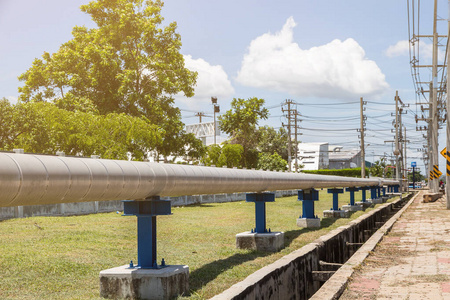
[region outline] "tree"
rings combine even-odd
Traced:
[[[372,176],[376,177],[391,178],[392,176],[392,168],[388,168],[388,167],[385,161],[385,158],[381,158],[381,159],[377,161],[370,167],[369,171],[371,175]]]
[[[281,127],[277,132],[273,127],[267,126],[262,126],[264,127],[259,127],[258,132],[258,141],[257,148],[261,153],[274,154],[276,153],[280,155],[282,159],[288,161],[288,147],[287,143],[288,139],[287,133],[285,129]]]
[[[14,108],[6,98],[2,98],[0,101],[0,149],[12,149],[12,145],[15,138],[17,134],[13,125],[14,115]]]
[[[414,177],[416,183],[424,180],[425,178],[425,176],[421,174],[420,168],[415,168]],[[412,183],[413,181],[413,175],[412,171],[410,172],[408,172],[408,181]]]
[[[97,25],[97,28],[75,27],[72,32],[73,39],[63,44],[55,54],[45,52],[40,59],[35,59],[31,67],[18,78],[25,83],[19,89],[21,102],[39,101],[47,101],[55,103],[59,107],[71,111],[81,111],[106,115],[111,113],[124,114],[141,118],[150,124],[156,124],[163,129],[162,142],[158,144],[157,151],[165,157],[184,148],[183,142],[192,141],[192,137],[186,137],[179,109],[174,106],[173,94],[182,93],[188,97],[192,97],[197,74],[185,68],[183,56],[180,52],[181,44],[181,37],[176,31],[177,23],[171,23],[163,28],[162,23],[163,19],[160,14],[163,4],[161,0],[96,0],[80,7],[82,11],[89,14]]]
[[[207,166],[213,166],[211,165],[218,166],[219,160],[220,154],[221,156],[221,150],[222,152],[220,145],[214,144],[207,147],[206,152],[203,158],[202,159],[202,163]]]
[[[225,143],[221,146],[216,144],[211,145],[207,147],[206,153],[202,160],[202,163],[208,166],[212,166],[221,167],[225,166],[229,168],[236,167],[241,167],[243,149],[242,145]]]
[[[62,151],[69,155],[78,155],[89,156],[95,154],[103,158],[118,159],[127,159],[129,154],[134,160],[143,160],[149,147],[155,148],[160,138],[161,130],[158,126],[150,124],[144,119],[123,114],[112,113],[105,115],[98,115],[79,111],[73,112],[58,108],[54,104],[43,102],[21,103],[14,105],[6,105],[4,99],[0,103],[1,108],[0,115],[1,119],[10,116],[8,122],[8,130],[5,134],[6,138],[0,142],[0,150],[11,150],[15,148],[22,148],[27,152],[47,154],[54,154],[58,151]]]
[[[231,107],[225,114],[219,117],[220,125],[220,129],[224,132],[230,135],[230,141],[234,144],[239,144],[243,146],[243,158],[242,165],[248,168],[256,167],[258,158],[256,148],[258,141],[257,129],[258,121],[261,119],[267,119],[269,112],[264,106],[264,99],[259,99],[255,97],[245,100],[240,98],[232,100]]]
[[[259,153],[258,165],[257,166],[258,169],[276,171],[283,171],[287,170],[287,161],[282,158],[279,154],[275,152],[275,153],[271,154],[267,153]]]
[[[218,167],[226,166],[227,168],[240,167],[241,167],[241,163],[243,151],[243,146],[238,144],[224,144],[221,150],[221,153],[218,160]]]

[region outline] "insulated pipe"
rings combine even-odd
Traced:
[[[120,200],[131,200],[142,199],[154,196],[172,196],[225,193],[248,192],[257,192],[296,189],[373,186],[385,184],[389,185],[398,184],[398,181],[387,181],[377,178],[365,179],[334,176],[252,170],[233,169],[184,165],[86,158],[7,153],[0,153],[0,207],[78,202]]]

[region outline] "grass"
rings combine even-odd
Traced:
[[[125,217],[115,213],[65,217],[37,217],[22,219],[14,219],[0,222],[0,299],[99,299],[99,286],[98,275],[101,270],[126,264],[131,260],[136,261],[136,217]],[[301,229],[296,226],[296,220],[301,213],[301,203],[294,197],[286,197],[267,204],[267,227],[275,231],[285,231],[285,248],[277,254],[235,249],[235,234],[254,228],[254,204],[245,202],[219,203],[172,208],[173,216],[158,216],[158,261],[164,258],[167,264],[187,264],[190,269],[190,283],[191,295],[184,298],[203,299],[214,296],[262,267],[307,244],[333,229],[345,224],[363,214],[363,212],[354,213],[350,219],[322,219],[321,229]],[[316,213],[322,218],[322,211],[332,206],[331,195],[324,190],[320,192],[320,201],[316,201]],[[340,206],[348,203],[349,193],[340,194]],[[356,193],[357,202],[361,193]]]

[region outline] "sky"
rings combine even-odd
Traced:
[[[376,0],[342,0],[284,0],[280,1],[250,0],[207,1],[203,0],[167,0],[163,8],[164,26],[175,21],[183,43],[181,50],[188,68],[199,73],[194,97],[189,99],[176,95],[176,103],[182,110],[183,120],[187,125],[198,122],[195,112],[205,112],[207,121],[212,120],[211,96],[216,96],[222,113],[229,109],[232,98],[264,98],[271,116],[259,124],[280,128],[286,121],[280,106],[287,98],[295,101],[302,120],[299,139],[303,142],[326,142],[349,149],[359,147],[359,101],[362,96],[366,102],[366,160],[371,161],[377,160],[385,153],[392,155],[392,143],[384,143],[394,139],[393,128],[394,97],[397,90],[403,102],[410,105],[403,119],[407,130],[409,166],[411,161],[416,161],[424,174],[421,152],[416,151],[425,143],[421,132],[417,132],[414,116],[418,112],[415,104],[417,99],[411,75],[408,41],[412,20],[411,10],[408,17],[408,1]],[[79,10],[79,6],[90,2],[86,0],[61,1],[57,0],[0,0],[0,97],[6,97],[13,103],[17,101],[20,83],[17,77],[28,69],[35,58],[41,57],[44,51],[54,53],[62,43],[71,39],[71,30],[75,25],[95,26],[90,17]],[[420,3],[420,34],[432,34],[433,0]],[[446,34],[448,1],[438,0],[438,16],[444,20],[438,22],[438,34]],[[421,44],[421,64],[431,61],[431,42],[425,39]],[[439,150],[445,146],[445,134],[441,129]],[[431,80],[430,71],[423,69],[421,78]],[[441,170],[445,166],[441,159]]]

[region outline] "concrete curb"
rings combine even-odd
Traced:
[[[310,299],[312,300],[339,299],[347,286],[350,278],[354,274],[354,269],[360,265],[367,257],[371,251],[373,251],[376,246],[391,229],[395,223],[415,200],[418,197],[419,193],[415,194],[403,208],[393,216],[379,229],[356,251],[354,255],[350,257],[348,261],[340,268],[336,272]]]

